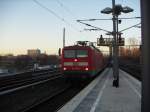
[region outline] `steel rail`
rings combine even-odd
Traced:
[[[20,86],[26,85],[30,83],[38,82],[39,81],[47,79],[45,78],[50,78],[56,76],[56,74],[58,74],[57,75],[62,73],[57,73],[50,76],[48,75],[46,76],[41,76],[30,78],[24,80],[20,80],[15,82],[13,82],[10,84],[4,86],[0,88],[0,91],[2,91],[14,88]]]
[[[37,80],[37,78],[50,76],[50,74],[53,74],[61,72],[58,70],[54,70],[56,71],[48,71],[40,73],[32,73],[34,74],[30,73],[22,74],[15,76],[13,76],[5,78],[1,78],[0,81],[1,81],[0,88],[1,90],[1,88],[6,86],[9,85],[18,83],[29,80],[32,80],[36,78]],[[24,76],[27,75],[29,76]]]
[[[3,91],[0,92],[0,96],[6,94],[17,91],[23,89],[33,86],[44,83],[48,81],[57,79],[61,77],[63,77],[63,75],[62,75],[58,74],[60,75],[56,75],[52,77],[48,78],[50,79],[41,80],[43,81],[33,82],[35,83],[25,85],[18,87],[7,90]]]
[[[43,98],[40,100],[39,101],[39,102],[34,103],[34,104],[29,106],[29,107],[23,109],[21,112],[24,112],[31,111],[29,110],[47,101],[60,94],[61,94],[70,88],[70,86],[71,85],[67,86],[66,87],[62,89],[57,92],[54,92],[56,93],[45,98]]]

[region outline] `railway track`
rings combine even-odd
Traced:
[[[40,71],[32,72],[34,71],[28,72],[26,72],[18,74],[12,76],[2,77],[0,79],[0,91],[8,90],[9,89],[14,88],[25,85],[29,84],[43,80],[46,80],[44,79],[55,77],[56,75],[60,75],[61,74],[60,70],[48,70],[44,71]]]
[[[63,90],[65,91],[60,92],[54,96],[50,98],[48,98],[42,102],[38,103],[38,105],[34,106],[32,107],[34,108],[27,109],[29,110],[24,112],[57,112],[57,110],[58,110],[63,106],[76,95],[91,82],[94,78],[91,80],[82,81],[80,80],[81,81],[77,80],[80,81],[75,83],[74,81],[71,85],[67,86],[69,87]],[[98,73],[100,73],[104,70],[103,68],[103,70]],[[95,77],[96,78],[98,75]]]
[[[127,72],[137,79],[141,81],[142,80],[141,71],[141,65],[139,64],[129,63],[131,64],[127,63],[120,63],[120,68],[125,71]]]
[[[0,95],[0,110],[3,110],[3,112],[16,112],[25,111],[26,109],[36,105],[40,102],[43,102],[44,99],[52,97],[59,93],[61,92],[59,91],[64,91],[66,87],[64,76],[59,72],[54,73],[52,72],[43,72],[42,76],[40,72],[40,74],[34,74],[34,77],[31,79],[27,79],[19,81],[15,84],[11,85],[8,85],[2,88],[1,86],[0,90],[1,88]],[[54,74],[49,74],[52,73]]]
[[[71,85],[68,82],[67,84],[65,78],[62,73],[61,75],[59,72],[59,69],[58,72],[50,71],[51,72],[46,71],[41,73],[34,73],[31,75],[28,74],[28,79],[27,77],[25,82],[25,80],[18,85],[17,84],[12,86],[6,86],[6,88],[0,89],[3,91],[0,91],[0,110],[3,110],[3,112],[28,112],[53,112],[57,110],[62,106],[80,91],[92,80],[84,82],[84,84],[78,84],[77,86]],[[30,76],[32,76],[32,81],[28,80],[29,76],[31,78]],[[19,80],[17,83],[19,84]]]
[[[20,112],[57,112],[57,110],[58,110],[64,105],[77,94],[87,85],[91,82],[86,82],[80,86],[73,86],[69,84],[67,87],[61,90],[54,95],[45,99],[43,99],[43,101],[37,103],[37,105],[33,105],[32,108],[29,108],[24,111],[24,110]]]
[[[66,86],[53,94],[45,98],[39,99],[40,100],[35,103],[21,110],[20,112],[37,112],[38,108],[42,105],[48,102],[49,101],[51,101],[53,103],[55,103],[51,100],[55,99],[53,100],[56,100],[56,97],[63,94],[64,93],[70,89],[72,87],[70,85],[66,85]]]

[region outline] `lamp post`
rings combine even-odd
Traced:
[[[118,87],[119,87],[119,72],[118,57],[118,47],[117,43],[118,35],[118,16],[122,13],[120,12],[127,13],[128,13],[133,11],[133,9],[127,6],[125,7],[120,6],[122,5],[117,5],[115,4],[115,0],[112,0],[112,8],[110,8],[108,7],[102,10],[101,13],[108,14],[112,13],[113,17],[112,19],[113,21],[113,30],[112,34],[114,39],[113,44],[113,74],[114,78],[113,82],[113,86]]]

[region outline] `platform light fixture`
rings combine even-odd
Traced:
[[[121,6],[123,5],[117,4],[119,5],[115,5],[114,10],[115,15],[117,15],[117,16],[121,14],[121,12],[126,13],[134,12],[133,11],[133,9],[127,6],[123,7]],[[108,14],[113,13],[113,9],[109,7],[107,7],[101,11],[101,13],[106,14]]]

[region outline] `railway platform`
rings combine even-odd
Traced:
[[[111,68],[107,68],[102,72],[100,76],[99,76],[94,80],[85,88],[71,100],[61,108],[57,111],[60,112],[141,112],[141,82],[137,80],[131,76],[127,73],[121,70],[119,70],[120,84],[119,88],[116,88],[112,86],[113,77],[113,73]]]

